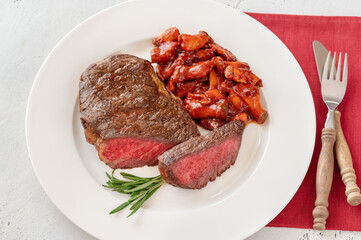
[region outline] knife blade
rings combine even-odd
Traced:
[[[311,44],[313,45],[314,55],[316,63],[318,73],[320,81],[322,81],[322,76],[323,70],[327,57],[329,51],[326,49],[322,43],[316,40]],[[332,62],[332,58],[331,56],[330,63],[331,64]]]

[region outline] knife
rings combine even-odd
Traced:
[[[334,111],[335,117],[336,138],[335,149],[336,157],[339,168],[341,172],[342,180],[344,183],[346,188],[345,193],[347,197],[347,201],[350,205],[355,206],[359,205],[361,202],[361,198],[360,189],[356,183],[356,178],[355,171],[353,167],[352,158],[348,145],[346,141],[342,130],[340,118],[342,114],[337,110]],[[322,80],[322,76],[323,70],[328,54],[328,50],[323,46],[321,42],[317,41],[313,41],[313,47],[316,64],[320,81]],[[332,60],[328,62],[331,64]]]

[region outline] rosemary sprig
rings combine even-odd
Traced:
[[[139,177],[128,173],[120,172],[121,176],[127,180],[121,180],[114,177],[114,169],[112,174],[106,173],[109,180],[103,186],[117,192],[130,195],[129,199],[111,211],[109,214],[113,214],[120,211],[130,205],[131,205],[130,210],[132,210],[128,217],[132,215],[142,206],[144,202],[148,199],[160,188],[163,183],[163,178],[162,180],[161,174],[155,177],[147,178]]]

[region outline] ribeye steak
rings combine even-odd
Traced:
[[[175,145],[194,137],[199,136],[199,131],[189,115],[182,107],[180,100],[167,91],[162,83],[157,77],[149,61],[127,54],[115,55],[89,66],[81,77],[79,87],[79,96],[81,120],[88,143],[96,145],[100,159],[113,168],[130,168],[148,165],[152,166],[158,163],[157,157],[165,151]]]
[[[158,158],[159,162],[158,166],[163,179],[168,183],[178,187],[193,189],[199,189],[207,185],[208,181],[213,181],[232,165],[234,164],[238,154],[241,143],[242,136],[245,125],[242,121],[235,120],[220,127],[205,135],[193,138],[180,144],[165,152]]]

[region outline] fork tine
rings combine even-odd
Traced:
[[[331,52],[329,50],[327,57],[324,67],[322,75],[322,82],[328,80],[329,65],[330,61],[330,56]]]
[[[333,58],[331,66],[330,76],[329,79],[334,80],[335,80],[336,67],[335,65],[336,53],[335,51]]]
[[[344,64],[343,73],[342,82],[345,84],[343,85],[347,85],[348,71],[348,65],[347,56],[347,52],[345,55]]]
[[[339,58],[337,68],[336,77],[336,81],[341,81],[340,76],[341,78],[341,62],[342,54],[340,51]]]

